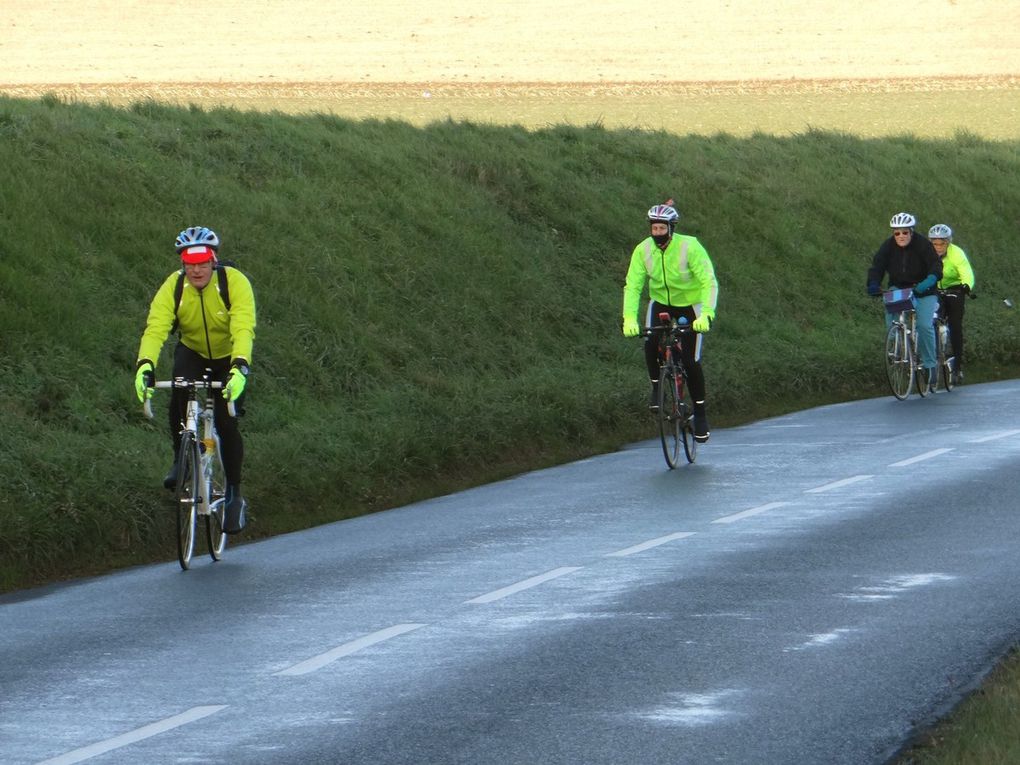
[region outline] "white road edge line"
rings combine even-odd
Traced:
[[[827,491],[855,483],[873,478],[873,475],[859,475],[833,482],[807,490],[803,493],[818,493]]]
[[[692,536],[697,532],[677,532],[672,534],[649,540],[645,542],[613,552],[605,554],[605,557],[622,557],[644,551],[675,540]]]
[[[522,581],[466,601],[467,604],[481,603],[489,603],[516,593],[536,586],[550,580],[579,570],[582,567],[561,567]]]
[[[352,654],[364,648],[420,628],[427,625],[418,623],[407,623],[393,626],[367,635],[334,648],[317,656],[308,659],[283,670],[273,673],[277,676],[294,676],[307,674],[317,670],[341,658]]]
[[[1020,434],[1020,430],[1010,430],[1004,432],[980,438],[969,441],[968,443],[982,443],[994,440],[996,440]]]
[[[897,462],[889,464],[889,467],[901,467],[906,466],[929,459],[936,457],[954,450],[953,448],[940,448]]]
[[[113,738],[71,751],[59,756],[37,763],[37,765],[72,765],[108,752],[134,743],[206,717],[224,709],[227,705],[196,706],[182,713],[148,725]]]
[[[762,513],[783,506],[790,504],[789,502],[779,501],[755,507],[733,514],[715,519],[711,523],[721,523],[726,524]]]

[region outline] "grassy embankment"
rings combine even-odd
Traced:
[[[631,248],[645,233],[643,210],[670,195],[677,197],[685,231],[699,235],[715,261],[723,295],[706,354],[714,426],[720,427],[823,402],[886,394],[879,357],[882,327],[879,305],[863,295],[864,271],[893,211],[916,209],[923,225],[945,220],[955,225],[978,270],[982,299],[968,303],[969,382],[1015,375],[1020,367],[1020,322],[1000,302],[1010,292],[1019,222],[999,211],[1020,209],[1018,144],[961,135],[949,140],[873,139],[816,131],[789,137],[696,136],[561,126],[536,131],[447,121],[429,126],[139,104],[127,110],[42,101],[0,100],[0,349],[0,408],[4,424],[0,468],[8,481],[0,498],[0,590],[174,555],[169,507],[159,483],[170,458],[161,410],[155,422],[144,421],[132,391],[133,362],[149,299],[176,262],[170,245],[178,229],[194,223],[214,226],[224,239],[223,252],[251,275],[260,305],[247,435],[246,490],[254,508],[250,539],[336,520],[651,437],[639,345],[619,335],[620,288]]]

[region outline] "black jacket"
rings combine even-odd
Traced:
[[[942,263],[931,243],[926,237],[915,232],[906,247],[899,247],[892,236],[883,242],[874,256],[872,265],[867,274],[867,285],[880,285],[884,276],[888,273],[888,284],[890,288],[906,288],[915,286],[929,275],[934,275],[936,280],[942,279]]]

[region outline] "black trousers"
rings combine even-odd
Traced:
[[[947,317],[951,344],[957,370],[962,369],[964,345],[963,330],[963,320],[965,308],[965,294],[962,288],[954,288],[947,290],[940,298],[941,307]]]
[[[697,316],[693,306],[668,306],[651,301],[648,307],[646,327],[653,329],[653,333],[645,340],[645,358],[650,380],[657,380],[659,376],[658,344],[661,332],[655,332],[654,327],[659,324],[658,317],[659,312],[668,312],[674,320],[684,316],[691,324]],[[706,397],[706,386],[701,361],[701,350],[703,335],[697,333],[693,342],[684,342],[682,346],[682,360],[687,376],[689,390],[694,402],[704,402]]]
[[[238,485],[241,481],[244,452],[243,442],[236,418],[229,415],[226,402],[222,397],[222,391],[214,391],[214,424],[220,440],[220,448],[227,484]],[[230,373],[230,358],[207,359],[179,342],[174,351],[173,376],[194,379],[202,379],[206,369],[211,369],[211,379],[226,382]],[[187,391],[172,389],[169,411],[169,425],[175,456],[179,450],[182,430],[187,408]],[[235,410],[240,417],[246,392],[235,403]]]

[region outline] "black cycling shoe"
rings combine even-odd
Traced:
[[[176,488],[178,477],[178,463],[175,461],[167,474],[163,480],[163,487],[169,490],[173,490]]]
[[[649,397],[648,407],[650,411],[658,411],[659,407],[658,399],[659,397],[659,381],[652,381],[651,385],[652,385],[651,391]]]
[[[246,524],[246,517],[247,503],[241,495],[238,486],[228,486],[225,501],[223,520],[223,531],[227,534],[235,534],[241,532]]]

